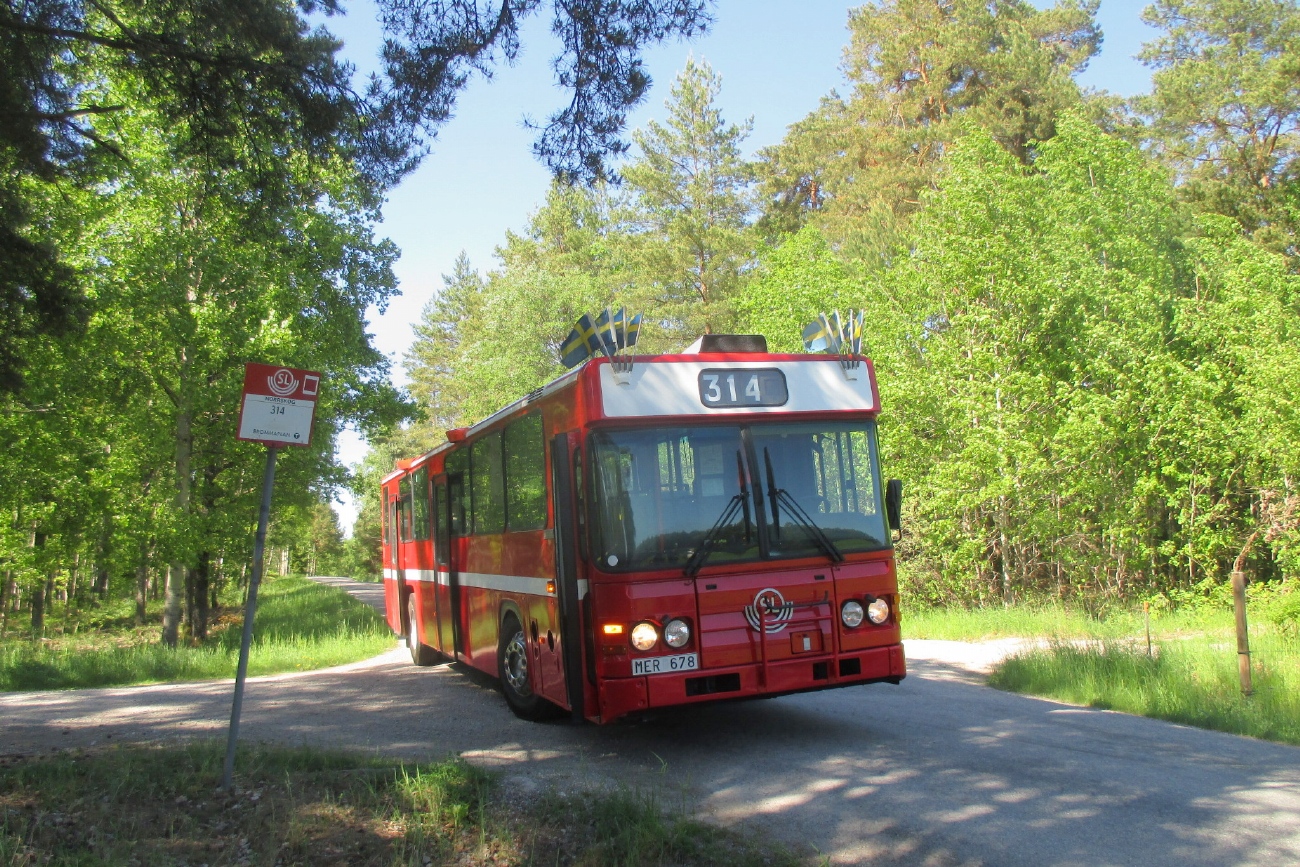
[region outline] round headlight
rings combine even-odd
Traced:
[[[667,622],[664,627],[664,642],[673,648],[680,648],[686,645],[690,639],[690,629],[687,623],[679,619],[674,619]]]
[[[871,601],[866,608],[867,616],[872,623],[877,625],[882,624],[889,618],[890,612],[890,608],[888,602],[884,599],[878,598]]]
[[[640,622],[632,630],[630,636],[631,643],[637,649],[643,651],[649,651],[656,645],[658,638],[658,633],[654,624],[647,622]]]
[[[853,628],[860,625],[864,617],[864,610],[862,605],[856,600],[851,599],[845,602],[842,607],[841,612],[842,621],[846,627]]]

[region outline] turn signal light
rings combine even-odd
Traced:
[[[603,624],[603,633],[606,635],[621,635],[625,629],[622,624]]]

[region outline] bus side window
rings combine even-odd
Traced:
[[[411,512],[411,485],[409,477],[403,477],[399,484],[399,497],[398,508],[400,541],[408,541],[412,539]]]
[[[473,534],[498,534],[503,532],[505,527],[505,503],[502,440],[500,432],[494,432],[486,435],[471,445],[470,484]]]
[[[435,537],[434,542],[435,560],[438,566],[447,566],[449,562],[448,550],[450,534],[449,509],[446,500],[447,486],[437,486],[432,502],[434,530]]]
[[[542,529],[546,522],[545,446],[541,413],[534,413],[509,425],[504,432],[506,507],[506,528],[513,531]]]
[[[458,536],[468,535],[469,530],[469,516],[467,512],[466,480],[469,475],[469,451],[463,448],[448,456],[445,463],[448,482],[449,533]]]
[[[573,494],[575,502],[576,522],[576,533],[578,541],[579,557],[583,560],[587,559],[588,553],[585,500],[586,494],[584,486],[584,479],[582,461],[582,452],[580,448],[575,448],[572,455],[573,469]]]
[[[413,538],[418,541],[428,540],[430,536],[429,497],[429,488],[428,469],[423,467],[413,473]]]

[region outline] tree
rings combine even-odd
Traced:
[[[752,244],[747,230],[755,208],[752,166],[742,157],[741,146],[752,127],[752,121],[727,125],[715,103],[722,81],[707,63],[689,60],[672,87],[666,124],[650,120],[646,129],[632,134],[640,155],[622,171],[628,194],[622,233],[635,296],[659,324],[667,344],[688,342],[701,333],[729,330],[735,316],[729,305],[748,262]]]
[[[294,152],[315,167],[343,158],[378,189],[391,184],[415,166],[442,124],[451,117],[457,95],[475,72],[490,76],[493,65],[517,57],[521,22],[542,7],[541,0],[500,0],[481,8],[477,0],[438,0],[382,5],[384,71],[360,94],[352,89],[352,70],[335,57],[339,44],[324,27],[309,28],[306,15],[340,12],[338,0],[304,0],[296,6],[281,0],[254,0],[234,15],[224,2],[177,0],[146,4],[105,0],[7,0],[0,8],[0,170],[0,346],[0,387],[18,387],[27,339],[72,329],[82,314],[80,285],[39,216],[50,184],[71,182],[88,186],[124,171],[135,152],[114,129],[115,120],[129,110],[155,111],[166,130],[173,158],[202,162],[204,172],[245,174],[256,205],[279,196],[303,203],[280,170],[280,156]],[[558,83],[573,97],[541,130],[535,150],[557,173],[587,179],[603,176],[605,157],[627,148],[620,137],[627,111],[642,100],[650,84],[638,52],[647,43],[700,33],[709,23],[706,0],[555,2],[553,29],[564,45],[554,64]],[[134,88],[101,89],[99,80],[134,80]]]
[[[921,192],[933,186],[936,170],[956,132],[955,118],[966,115],[1024,162],[1031,158],[1030,142],[1050,139],[1059,112],[1080,102],[1080,94],[1072,78],[1098,50],[1101,35],[1095,24],[1096,0],[1064,0],[1041,12],[1025,0],[877,0],[850,13],[851,40],[843,63],[853,92],[846,99],[831,95],[816,113],[793,127],[784,143],[765,152],[765,186],[789,226],[795,206],[817,214],[816,222],[833,242],[876,267],[898,242],[910,218],[921,206]]]
[[[806,226],[784,240],[780,246],[761,251],[758,266],[736,299],[740,331],[765,335],[769,349],[775,352],[803,352],[802,327],[819,313],[840,309],[857,309],[870,297],[865,286],[850,276],[848,268],[837,258],[823,235],[814,226]],[[875,319],[868,319],[869,329]]]
[[[1160,0],[1145,10],[1142,19],[1165,34],[1145,46],[1140,57],[1153,70],[1153,93],[1136,101],[1137,109],[1148,119],[1153,147],[1179,174],[1182,194],[1200,210],[1230,216],[1268,248],[1298,262],[1297,231],[1300,226],[1300,38],[1300,7],[1292,0]]]
[[[281,503],[310,503],[342,478],[331,457],[335,432],[349,420],[373,430],[401,419],[404,407],[386,378],[386,363],[365,334],[364,311],[372,304],[383,305],[397,287],[391,269],[396,250],[373,237],[374,198],[348,161],[310,167],[304,155],[281,160],[281,171],[311,204],[268,199],[256,220],[249,220],[246,202],[253,193],[238,174],[212,177],[201,159],[178,161],[159,117],[139,111],[119,120],[121,136],[133,146],[132,169],[82,214],[82,234],[70,248],[84,251],[83,267],[90,276],[95,306],[84,344],[67,348],[61,387],[70,391],[88,370],[120,384],[121,403],[104,414],[122,425],[109,431],[166,431],[166,436],[137,440],[147,451],[153,490],[170,501],[155,525],[155,545],[168,564],[163,641],[176,643],[184,603],[192,637],[205,635],[211,575],[229,541],[240,539],[255,508],[260,448],[234,441],[243,361],[278,361],[323,370],[327,385],[318,404],[315,441],[311,451],[290,450],[280,458]]]

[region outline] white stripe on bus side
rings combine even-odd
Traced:
[[[545,590],[547,582],[554,579],[481,573],[458,573],[460,586],[501,591],[539,595],[556,595]],[[407,569],[406,574],[406,581],[436,583],[443,586],[449,586],[450,582],[449,572],[443,571]],[[578,582],[579,597],[585,597],[588,591],[588,583],[585,579]]]

